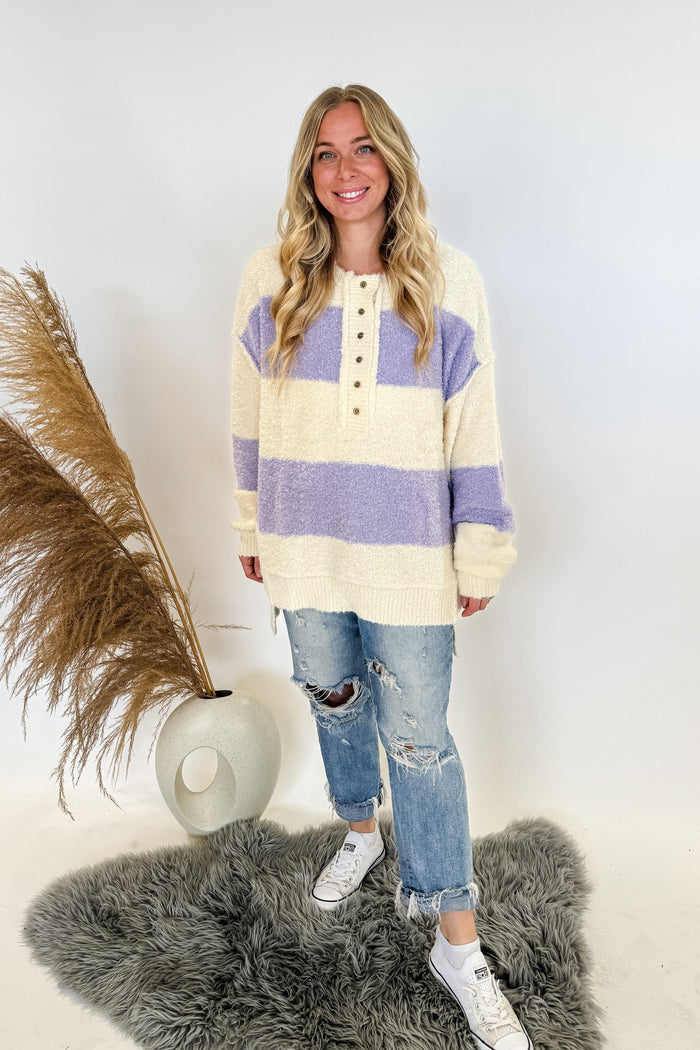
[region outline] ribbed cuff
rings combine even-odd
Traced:
[[[465,597],[481,598],[492,597],[497,593],[499,586],[500,580],[482,578],[457,570],[459,592],[460,596]]]
[[[253,556],[258,556],[258,540],[256,531],[241,531],[238,553],[240,557]]]

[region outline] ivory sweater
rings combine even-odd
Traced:
[[[264,355],[275,339],[269,303],[282,282],[276,245],[259,250],[248,263],[241,286],[234,325],[232,423],[238,518],[232,524],[240,533],[240,555],[259,555],[265,588],[273,608],[354,611],[362,618],[390,625],[452,623],[460,611],[459,596],[484,597],[495,595],[500,579],[515,558],[512,513],[505,498],[487,312],[481,281],[473,263],[459,251],[439,244],[440,265],[445,279],[445,295],[435,311],[436,335],[427,368],[419,373],[412,360],[418,338],[394,313],[385,275],[358,275],[337,268],[333,298],[323,314],[310,326],[288,377],[277,394]]]

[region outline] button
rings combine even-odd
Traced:
[[[358,314],[363,315],[364,315],[365,311],[364,308],[359,308],[358,313]]]
[[[356,363],[361,363],[363,360],[362,356],[360,356],[356,357]]]
[[[360,287],[364,289],[367,285],[367,282],[363,280],[363,281],[360,282]]]
[[[358,415],[359,415],[360,411],[360,410],[358,407],[354,407],[356,408],[353,408],[353,414]]]
[[[357,338],[359,339],[363,338],[364,333],[362,332],[358,332],[357,334]]]
[[[354,387],[357,388],[359,388],[361,384],[360,385],[360,381],[355,381],[354,383]]]

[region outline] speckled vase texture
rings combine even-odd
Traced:
[[[397,863],[391,819],[384,814],[380,820],[388,857],[367,879],[361,891],[335,912],[318,912],[309,895],[314,878],[343,840],[347,826],[339,821],[293,833],[268,820],[242,819],[188,845],[122,856],[57,879],[33,901],[23,933],[36,962],[50,970],[59,985],[108,1017],[139,1046],[155,1050],[468,1050],[472,1045],[460,1008],[429,973],[426,960],[434,938],[435,916],[408,920],[396,910]],[[516,822],[474,842],[475,875],[483,898],[477,917],[483,947],[538,1050],[596,1050],[602,1045],[598,1012],[591,995],[582,923],[590,888],[579,851],[569,836],[554,824],[540,819]]]
[[[272,716],[261,703],[242,691],[225,691],[215,697],[191,697],[173,710],[160,730],[155,753],[156,777],[165,802],[180,824],[191,834],[207,834],[233,821],[262,815],[273,793],[280,769],[281,749],[279,732]],[[190,791],[183,780],[183,764],[188,754],[199,748],[211,748],[217,752],[217,769],[212,783],[203,791]]]

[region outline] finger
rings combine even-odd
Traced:
[[[484,610],[490,602],[491,598],[477,598],[460,596],[460,600],[463,606],[463,609],[461,615],[464,617],[470,616],[477,612]]]
[[[254,565],[254,558],[251,556],[239,556],[240,561],[245,575],[248,579],[256,580]]]
[[[260,559],[256,556],[254,559],[254,570],[255,576],[258,581],[262,582],[263,577],[262,576],[260,565]]]

